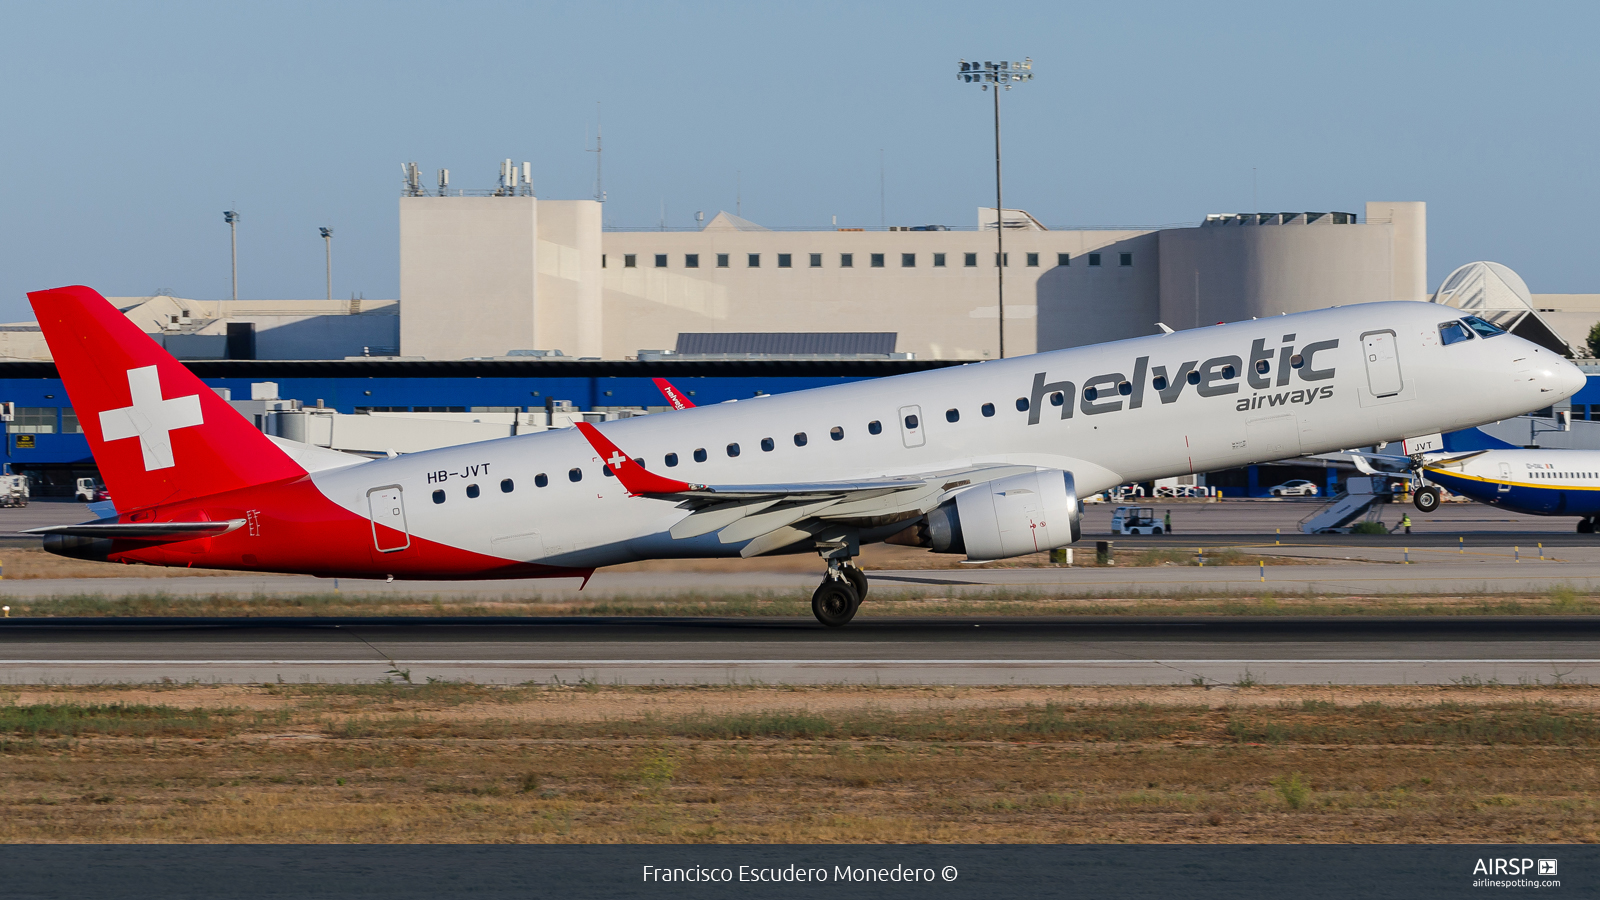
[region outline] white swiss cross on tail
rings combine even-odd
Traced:
[[[162,399],[158,371],[156,365],[127,370],[131,406],[100,412],[100,423],[103,441],[109,442],[134,437],[139,438],[146,471],[172,467],[175,463],[171,442],[171,431],[204,424],[199,395],[191,395],[169,399]]]

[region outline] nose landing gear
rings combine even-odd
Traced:
[[[1441,501],[1440,490],[1436,487],[1429,485],[1417,489],[1413,496],[1413,503],[1418,510],[1425,513],[1430,513],[1437,510]]]

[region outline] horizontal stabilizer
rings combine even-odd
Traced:
[[[174,541],[216,536],[230,532],[245,524],[245,518],[211,522],[169,522],[147,523],[99,522],[49,526],[25,530],[23,534],[58,535],[112,539],[156,541]]]

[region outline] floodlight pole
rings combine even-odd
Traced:
[[[1001,167],[1001,136],[1000,123],[999,88],[997,84],[993,92],[994,108],[997,215],[997,292],[998,334],[999,342],[998,355],[1000,359],[1005,359],[1004,312],[1004,279],[1005,257],[1003,247],[1003,234],[1004,228]]]
[[[1031,56],[1023,62],[959,62],[958,79],[968,83],[980,83],[981,89],[987,91],[992,87],[994,91],[994,122],[996,183],[997,279],[998,357],[1005,359],[1004,275],[1005,259],[1003,240],[1004,222],[1003,207],[1001,136],[999,95],[1002,84],[1008,92],[1013,84],[1031,80]]]
[[[331,239],[333,232],[332,228],[324,227],[320,227],[320,234],[325,239],[326,259],[327,298],[330,302],[332,298],[331,285]]]
[[[230,227],[231,258],[232,266],[232,300],[237,302],[237,226],[240,216],[235,210],[224,211],[225,221]]]

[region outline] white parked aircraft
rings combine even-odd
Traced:
[[[814,596],[814,613],[827,626],[849,622],[867,589],[866,577],[850,563],[862,543],[891,539],[987,561],[1065,545],[1079,538],[1080,496],[1123,484],[1465,428],[1546,407],[1579,391],[1584,374],[1556,354],[1435,304],[1376,303],[1270,318],[709,406],[368,461],[264,436],[90,288],[68,287],[29,295],[118,512],[116,519],[39,529],[53,553],[123,562],[365,577],[436,579],[588,576],[598,567],[644,559],[818,552],[829,570]],[[1492,336],[1445,345],[1440,333],[1464,322]]]
[[[1600,511],[1600,451],[1552,449],[1498,449],[1459,453],[1427,454],[1415,468],[1416,474],[1430,484],[1415,489],[1412,500],[1420,511],[1431,512],[1438,508],[1440,497],[1437,485],[1471,499],[1516,512],[1533,515],[1578,517],[1576,532],[1593,534]]]

